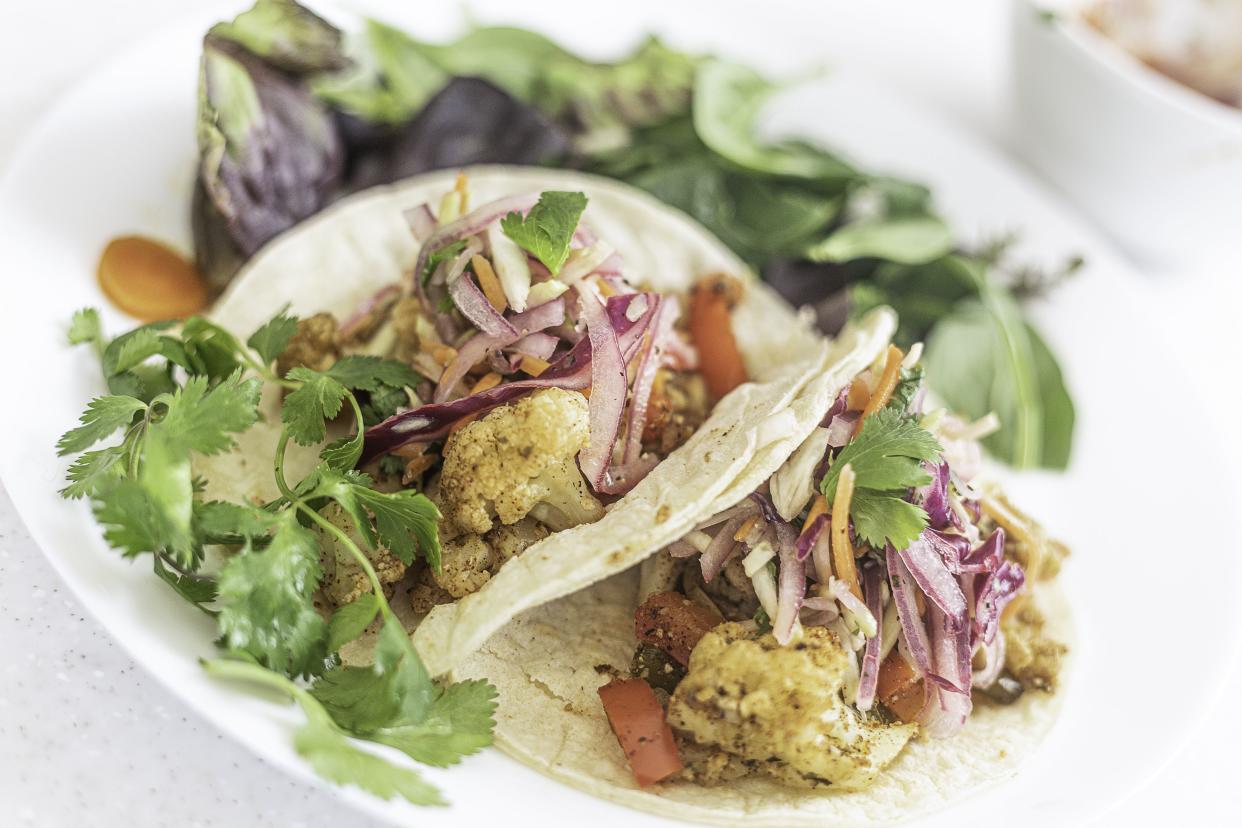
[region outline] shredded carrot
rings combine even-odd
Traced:
[[[407,486],[429,469],[435,463],[438,457],[435,453],[426,453],[412,459],[406,464],[402,477],[402,483]]]
[[[617,295],[617,292],[613,286],[605,279],[601,277],[596,277],[595,282],[602,296],[606,298]]]
[[[452,362],[457,356],[457,351],[450,346],[438,343],[429,346],[428,351],[435,362],[442,366],[446,366]]]
[[[872,393],[855,427],[854,436],[860,433],[866,418],[883,408],[890,400],[899,380],[901,364],[904,358],[903,352],[895,346],[890,345],[887,354],[886,364],[877,386]]]
[[[828,509],[826,498],[821,494],[816,494],[812,502],[812,504],[802,528],[802,534],[806,534],[819,516],[827,513]]]
[[[464,214],[469,211],[469,201],[468,178],[464,172],[459,172],[456,177],[454,189],[458,194],[460,198],[460,212]]]
[[[985,496],[979,502],[983,513],[1004,529],[1009,538],[1021,545],[1026,553],[1027,559],[1024,568],[1028,575],[1040,573],[1045,545],[1042,539],[1036,537],[1025,519],[1011,508],[1001,497]]]
[[[849,509],[851,504],[855,481],[855,473],[848,462],[842,469],[838,478],[836,493],[832,509],[831,523],[833,564],[837,578],[846,583],[857,598],[863,600],[856,567],[854,561],[855,556],[849,537]]]
[[[870,389],[867,383],[857,378],[851,385],[847,395],[847,410],[860,412],[865,409],[870,398]]]
[[[508,308],[507,299],[491,264],[485,257],[475,253],[470,260],[481,289],[488,301],[498,313],[502,313]]]
[[[470,394],[476,394],[490,389],[498,385],[502,379],[499,373],[493,372],[489,372],[477,381],[470,390]]]
[[[734,540],[741,541],[745,539],[753,529],[759,519],[759,515],[754,515],[743,523],[734,534]]]
[[[529,375],[536,378],[550,367],[550,363],[542,359],[528,355],[524,355],[520,363],[520,368]]]

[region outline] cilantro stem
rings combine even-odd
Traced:
[[[389,619],[393,617],[392,611],[383,593],[382,586],[374,569],[369,559],[349,536],[345,532],[300,500],[296,500],[293,504],[349,550],[364,571],[379,602],[380,610],[385,619]]]
[[[280,492],[290,503],[299,502],[297,497],[288,484],[284,472],[284,466],[287,447],[290,439],[287,427],[283,427],[280,434],[274,460],[274,471],[275,481]]]

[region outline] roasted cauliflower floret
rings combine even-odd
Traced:
[[[277,362],[277,369],[280,376],[284,376],[294,367],[306,367],[316,371],[324,371],[331,367],[337,360],[340,355],[339,345],[337,339],[337,322],[331,314],[319,313],[301,320],[297,324],[297,330]]]
[[[803,787],[831,786],[842,791],[865,788],[899,753],[917,729],[913,724],[887,724],[861,716],[842,701],[841,692],[847,670],[847,655],[831,632],[821,627],[807,627],[800,638],[782,647],[770,633],[761,636],[745,623],[725,623],[706,634],[692,652],[687,673],[670,700],[667,717],[672,726],[699,746],[712,746],[741,759],[746,766],[769,773],[785,783]],[[701,779],[727,778],[730,774],[712,773],[704,767]]]
[[[439,484],[440,505],[446,518],[468,532],[483,533],[491,530],[496,520],[509,526],[529,515],[555,531],[600,519],[604,509],[591,493],[576,466],[576,456],[589,440],[588,407],[583,394],[549,387],[493,411],[458,431],[447,441]]]
[[[324,595],[336,606],[344,606],[371,590],[368,578],[349,550],[345,549],[335,537],[316,526],[314,530],[320,534],[321,561],[324,572],[321,589]],[[406,573],[407,566],[388,550],[381,547],[375,550],[370,549],[358,533],[352,519],[335,502],[323,509],[322,516],[345,532],[366,555],[371,562],[382,585],[386,587],[399,581]]]
[[[467,534],[442,543],[440,573],[432,573],[435,583],[455,598],[461,598],[478,590],[489,580],[496,563],[494,552],[483,538],[476,534]]]
[[[1040,609],[1029,598],[1011,611],[1002,614],[1001,631],[1005,638],[1006,650],[1005,660],[1006,668],[1022,684],[1023,688],[1050,691],[1055,689],[1063,661],[1068,651],[1065,645],[1050,638],[1045,631],[1046,618]]]
[[[511,558],[521,554],[528,548],[549,535],[548,529],[532,518],[526,517],[510,525],[501,524],[489,532],[485,537],[495,554],[498,567]]]

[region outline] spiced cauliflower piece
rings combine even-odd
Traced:
[[[499,525],[485,534],[457,534],[442,540],[440,572],[429,573],[435,585],[454,598],[461,598],[480,589],[503,564],[549,534],[547,529],[531,518],[524,518],[511,525]]]
[[[334,317],[327,313],[319,313],[298,321],[296,332],[277,361],[277,373],[282,377],[295,367],[305,367],[317,371],[324,371],[332,367],[341,354],[337,339],[338,327]]]
[[[918,728],[911,724],[888,724],[861,715],[843,701],[841,694],[848,668],[847,655],[832,633],[823,627],[809,627],[791,643],[782,647],[770,633],[761,635],[751,625],[733,622],[719,625],[705,635],[692,652],[686,677],[678,684],[668,707],[668,720],[675,729],[701,747],[715,747],[750,769],[775,776],[786,784],[802,787],[830,786],[835,790],[857,790],[865,787],[896,757]],[[703,779],[715,777],[704,768]]]
[[[587,445],[589,437],[588,405],[582,393],[549,387],[497,409],[459,430],[446,444],[439,486],[440,505],[445,517],[464,530],[478,534],[491,530],[496,521],[509,526],[529,515],[555,531],[600,519],[604,508],[591,493],[576,464],[576,454]]]
[[[312,529],[320,535],[321,561],[324,573],[321,589],[324,595],[337,607],[350,603],[371,590],[366,574],[351,552],[343,546],[335,536],[316,526]],[[382,546],[372,550],[363,540],[349,515],[333,502],[322,510],[322,516],[347,534],[369,559],[382,585],[386,587],[399,581],[405,575],[407,567],[398,557]]]

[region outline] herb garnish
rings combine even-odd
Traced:
[[[514,211],[502,218],[501,227],[504,233],[522,248],[540,260],[555,277],[568,258],[571,240],[587,203],[586,195],[576,192],[544,191],[538,201],[525,217]]]
[[[290,695],[308,717],[295,736],[295,747],[321,775],[335,782],[353,784],[382,797],[401,796],[416,804],[445,804],[437,791],[409,767],[397,766],[352,744],[348,735],[395,747],[417,761],[437,766],[450,765],[491,742],[495,689],[484,681],[442,685],[429,676],[405,630],[390,607],[364,547],[389,550],[408,565],[419,555],[439,571],[438,509],[423,494],[410,490],[377,492],[368,476],[353,469],[362,451],[364,416],[356,392],[401,392],[421,379],[401,362],[365,356],[345,357],[323,372],[297,367],[281,378],[271,367],[297,331],[297,319],[282,311],[242,344],[233,334],[198,316],[180,324],[156,322],[106,342],[95,310],[77,312],[70,326],[70,342],[95,346],[111,393],[92,400],[78,425],[58,441],[59,454],[79,454],[68,471],[67,498],[88,498],[109,544],[130,558],[151,552],[155,572],[182,597],[217,620],[224,657],[203,663],[210,674],[267,685]],[[258,421],[262,383],[279,384],[285,391],[273,471],[282,497],[263,506],[204,500],[191,458],[234,449],[236,437]],[[313,603],[322,577],[320,544],[326,538],[355,559],[372,589],[325,621]],[[283,461],[289,440],[312,446],[326,439],[327,426],[349,405],[356,433],[323,447],[318,465],[302,481],[287,481]],[[378,635],[372,667],[342,666],[336,653],[378,623]],[[214,575],[204,568],[207,546],[234,545]],[[340,507],[347,529],[320,513],[328,502]],[[94,449],[120,432],[120,442]]]

